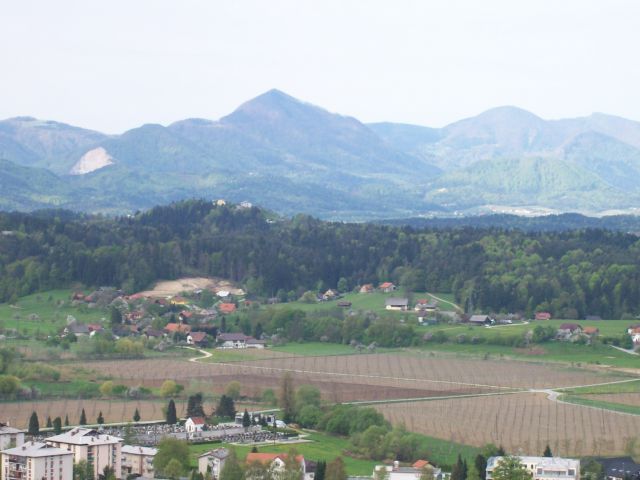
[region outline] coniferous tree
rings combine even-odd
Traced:
[[[316,472],[314,478],[314,480],[325,480],[326,465],[326,461],[322,460],[318,461],[317,460],[316,468]]]
[[[167,408],[166,417],[166,423],[172,425],[176,424],[177,422],[177,415],[176,410],[175,403],[173,399],[171,399],[168,404]]]
[[[141,418],[138,408],[136,408],[133,417],[133,421],[135,422],[139,422]]]
[[[481,454],[479,454],[475,457],[474,464],[476,469],[481,480],[486,480],[486,471],[487,461],[485,457]]]
[[[247,410],[245,408],[242,420],[242,424],[244,428],[248,428],[252,423],[251,418]]]
[[[543,456],[546,457],[553,457],[553,455],[549,445],[547,444],[545,449],[543,453]]]
[[[50,416],[48,416],[47,419],[46,424],[46,428],[52,428],[53,424],[52,426],[52,420]]]
[[[55,434],[60,434],[62,431],[62,421],[60,417],[56,417],[53,421],[53,429]]]
[[[28,434],[31,435],[38,435],[39,433],[39,421],[37,415],[38,414],[34,411],[31,415],[29,421],[28,430]]]
[[[81,412],[80,418],[79,421],[79,425],[86,425],[87,423],[86,414],[84,408],[83,408]]]
[[[65,426],[69,426],[69,420],[68,415],[65,415],[64,427]]]
[[[294,421],[295,411],[295,394],[293,384],[293,380],[291,374],[288,372],[283,375],[281,384],[280,399],[279,405],[283,412],[283,421],[287,423]]]
[[[101,410],[97,418],[97,423],[101,425],[104,424],[104,418],[102,412]]]

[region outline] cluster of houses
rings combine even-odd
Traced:
[[[190,345],[205,347],[217,344],[224,348],[265,348],[265,340],[239,334],[219,334],[216,324],[220,316],[232,314],[241,306],[245,308],[250,306],[251,302],[237,296],[243,293],[240,289],[211,288],[211,292],[219,299],[213,308],[201,308],[188,299],[179,295],[167,298],[157,298],[139,294],[124,296],[121,291],[111,288],[103,287],[88,295],[76,291],[72,296],[72,302],[83,302],[93,306],[100,305],[118,309],[122,316],[122,325],[112,325],[111,332],[116,338],[127,336],[140,336],[150,339],[178,338]],[[76,336],[92,336],[105,330],[102,324],[84,324],[69,316],[65,327],[61,333],[62,337],[72,334]],[[161,310],[159,316],[167,318],[168,322],[162,329],[153,328],[157,314],[150,314],[151,306],[155,306],[154,311]],[[200,295],[202,291],[195,290],[194,295]]]
[[[92,478],[99,478],[107,467],[113,471],[117,479],[127,478],[133,475],[146,478],[154,478],[153,459],[157,452],[155,448],[128,445],[124,445],[121,438],[110,435],[102,434],[95,430],[87,428],[75,428],[66,432],[46,438],[43,442],[25,441],[23,431],[3,425],[0,428],[0,440],[2,464],[2,479],[7,480],[73,480],[73,465],[85,460],[92,470]]]

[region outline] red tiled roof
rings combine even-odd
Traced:
[[[548,320],[551,318],[551,314],[548,312],[537,312],[535,315],[535,319],[538,320]]]
[[[165,331],[170,332],[181,332],[186,333],[190,332],[191,328],[190,326],[185,324],[169,323],[164,328]]]
[[[191,332],[191,336],[193,341],[197,343],[200,342],[202,342],[206,337],[206,332]]]
[[[221,313],[227,313],[227,314],[235,312],[236,308],[235,304],[229,303],[220,303],[218,307]]]
[[[204,425],[206,422],[204,418],[202,417],[190,417],[190,418],[194,424],[199,425]]]
[[[412,465],[414,468],[421,469],[425,467],[425,466],[429,465],[429,462],[425,460],[418,460]]]
[[[378,287],[383,289],[385,288],[388,288],[393,286],[393,283],[389,282],[384,282]]]

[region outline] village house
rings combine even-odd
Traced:
[[[580,461],[575,459],[569,459],[558,457],[542,457],[516,456],[532,476],[532,480],[579,480],[580,476]],[[497,456],[491,457],[487,460],[486,475],[486,480],[492,480],[493,471],[505,457]]]
[[[327,301],[333,300],[333,299],[337,298],[339,294],[338,293],[337,291],[330,289],[328,289],[322,296],[322,300]]]
[[[221,303],[217,306],[221,314],[231,314],[235,312],[236,310],[236,305],[232,303]]]
[[[592,338],[598,336],[599,334],[599,328],[592,326],[591,326],[584,327],[583,332],[586,335]]]
[[[192,332],[188,334],[186,340],[189,345],[203,346],[207,343],[206,340],[207,336],[206,332],[202,332],[198,331],[199,332]]]
[[[198,457],[198,470],[200,474],[205,475],[209,472],[213,479],[218,479],[223,468],[227,457],[228,457],[230,452],[227,448],[219,448],[206,452]]]
[[[163,331],[168,334],[180,333],[185,334],[190,333],[191,329],[190,325],[186,324],[178,323],[169,323],[164,327]]]
[[[578,324],[574,323],[564,323],[560,325],[557,331],[556,337],[558,340],[569,341],[577,339],[581,335],[583,331],[582,327]]]
[[[25,431],[11,427],[8,425],[0,422],[0,450],[16,447],[21,445],[24,443],[24,439]]]
[[[426,299],[419,299],[416,303],[414,310],[417,312],[423,312],[427,314],[432,314],[437,312],[437,302]]]
[[[136,475],[145,478],[154,478],[154,473],[153,460],[157,452],[157,449],[149,447],[125,445],[122,448],[122,478],[126,478],[130,475]]]
[[[627,334],[631,335],[632,342],[636,345],[640,345],[640,324],[635,324],[637,325],[631,325],[627,330]]]
[[[287,459],[287,454],[271,453],[256,453],[250,452],[246,458],[246,464],[250,465],[253,463],[258,462],[268,467],[272,478],[277,479],[283,475]],[[307,462],[302,455],[298,455],[295,460],[300,464],[301,474],[301,479],[308,480],[313,480],[315,472],[315,468],[306,468],[311,466],[311,462]]]
[[[389,282],[385,282],[381,284],[380,284],[378,288],[381,292],[388,293],[392,292],[396,290],[396,286],[393,283]]]
[[[219,333],[216,340],[220,344],[220,348],[234,348],[238,349],[245,348],[265,348],[266,344],[265,340],[259,340],[241,333]]]
[[[549,320],[552,318],[550,313],[548,312],[536,312],[535,315],[535,320]]]
[[[66,449],[57,448],[47,444],[38,442],[29,442],[15,447],[1,451],[2,467],[2,480],[73,480],[73,460],[74,454]]]
[[[494,322],[493,318],[492,320],[488,315],[472,315],[467,322],[473,325],[480,326],[492,325]]]
[[[385,300],[385,307],[387,310],[406,311],[408,307],[408,299],[406,298],[395,297],[391,297]]]
[[[359,293],[373,293],[374,291],[375,290],[373,285],[371,284],[365,284],[361,286],[359,290]]]
[[[186,433],[192,433],[199,432],[203,431],[205,426],[206,426],[206,422],[205,418],[201,417],[189,417],[184,424]]]
[[[373,478],[379,478],[381,472],[385,472],[385,480],[420,480],[425,470],[429,470],[434,480],[443,480],[443,475],[442,470],[432,465],[427,460],[418,460],[410,466],[400,466],[400,462],[396,461],[391,465],[375,465],[373,473]]]
[[[97,430],[86,428],[73,428],[75,429],[47,438],[46,443],[51,446],[67,450],[73,452],[73,459],[74,463],[84,460],[93,465],[93,472],[94,478],[98,478],[107,466],[111,468],[118,479],[122,478],[121,452],[122,444],[122,439],[111,435],[100,434]]]

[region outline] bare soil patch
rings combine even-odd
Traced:
[[[153,289],[138,293],[144,296],[162,298],[178,295],[183,292],[192,292],[199,289],[224,290],[228,291],[234,295],[244,295],[245,292],[239,288],[232,282],[228,280],[217,278],[195,277],[180,278],[182,279],[164,281],[158,282]]]

